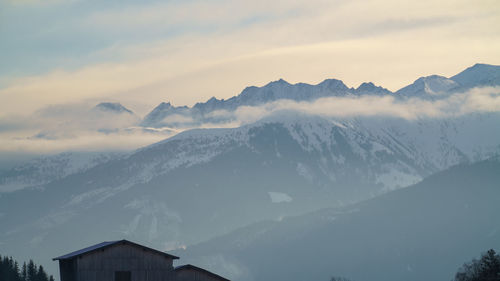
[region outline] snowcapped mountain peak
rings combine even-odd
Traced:
[[[122,113],[133,114],[133,112],[125,107],[119,103],[107,102],[103,102],[98,104],[93,108],[96,110],[107,112],[115,113],[120,114]]]
[[[421,77],[417,79],[414,83],[405,87],[401,89],[396,92],[398,94],[405,97],[422,97],[426,98],[439,96],[447,92],[460,86],[458,83],[451,79],[442,76],[436,75],[430,75],[432,76]]]
[[[481,63],[477,63],[475,64],[470,68],[480,68],[487,67],[491,67],[493,66],[494,68],[494,65],[492,65]]]
[[[436,98],[455,90],[464,90],[475,87],[488,86],[495,86],[500,85],[500,66],[477,63],[454,76],[450,78],[437,75],[433,75],[419,78],[414,83],[399,90],[395,93],[405,97],[409,97]]]
[[[263,87],[274,85],[281,85],[279,86],[286,85],[291,85],[290,83],[286,81],[282,78],[278,79],[280,80],[273,81],[269,83],[265,86]]]
[[[178,106],[178,107],[173,105],[169,102],[161,102],[158,106],[153,109],[153,111],[158,111],[171,109],[175,109],[188,108],[187,106]]]
[[[247,86],[241,93],[240,95],[246,92],[253,91],[257,90],[258,89],[260,88],[256,86]]]
[[[212,103],[218,101],[218,99],[214,97],[212,97],[206,102],[208,103]]]
[[[166,117],[176,114],[181,115],[185,115],[189,113],[190,108],[186,106],[177,107],[172,105],[170,102],[162,102],[152,110],[149,114],[145,116],[141,124],[144,126],[160,127],[164,126],[163,122]]]
[[[374,88],[376,87],[374,83],[372,82],[364,82],[356,89],[367,88]]]
[[[318,86],[333,90],[348,90],[348,88],[343,82],[343,81],[336,79],[325,79],[324,81],[318,84]]]
[[[220,100],[214,97],[212,97],[204,103],[197,103],[193,106],[192,110],[193,110],[197,113],[199,113],[204,114],[218,109],[222,109],[224,105],[225,101],[224,99],[220,99]]]
[[[171,103],[169,102],[162,102],[153,110],[161,110],[168,109],[173,107]]]
[[[214,97],[212,97],[204,104],[211,106],[216,106],[222,104],[224,101],[224,99],[218,99]],[[197,103],[197,105],[201,105],[201,103]],[[196,108],[196,105],[195,106]]]
[[[292,88],[297,85],[295,85],[291,84],[283,79],[281,78],[278,80],[270,82],[264,86],[259,88],[260,90],[269,95],[270,93],[278,91],[282,91],[287,89]]]
[[[469,88],[479,86],[495,86],[500,85],[500,66],[495,65],[483,64],[477,63],[454,76],[450,78],[455,81],[465,88]]]
[[[376,94],[381,95],[388,94],[392,94],[392,92],[387,89],[380,86],[376,86],[374,83],[370,82],[363,82],[359,87],[355,89],[355,91],[356,93],[361,95],[368,94]]]

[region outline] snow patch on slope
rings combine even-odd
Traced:
[[[272,191],[268,192],[268,193],[273,204],[274,203],[281,203],[286,202],[284,203],[291,202],[292,202],[293,199],[288,194],[280,192],[270,192]]]

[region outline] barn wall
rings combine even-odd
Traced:
[[[176,281],[218,281],[225,280],[212,275],[205,272],[201,271],[191,268],[187,269],[176,270]]]
[[[76,281],[76,264],[75,260],[60,260],[59,262],[60,274],[61,280],[66,281]]]
[[[169,281],[173,280],[173,260],[160,254],[127,244],[118,244],[107,248],[90,253],[76,259],[77,263],[77,281],[114,281],[114,275],[115,271],[131,271],[131,275],[132,281]]]

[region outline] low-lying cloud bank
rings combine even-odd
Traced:
[[[237,127],[248,124],[284,111],[320,116],[326,118],[379,117],[403,118],[409,120],[416,120],[422,118],[452,118],[471,113],[492,112],[500,112],[500,87],[484,87],[462,92],[443,95],[433,99],[415,98],[403,99],[392,96],[381,96],[331,97],[305,102],[299,102],[291,100],[280,100],[257,106],[242,106],[233,111],[220,110],[209,113],[204,120],[194,120],[191,116],[169,115],[165,121],[176,121],[180,127],[156,129],[138,126],[140,118],[134,115],[105,113],[89,110],[87,106],[79,104],[46,107],[29,117],[13,117],[0,120],[0,152],[30,151],[35,153],[51,153],[72,150],[126,150],[133,149],[156,142],[191,128]]]
[[[0,120],[0,154],[7,152],[18,152],[38,154],[55,153],[66,151],[116,151],[129,150],[156,142],[177,133],[177,130],[160,129],[141,127],[137,125],[141,120],[137,115],[125,113],[119,114],[97,110],[89,104],[54,105],[46,107],[29,116],[9,116]]]
[[[358,97],[334,97],[322,98],[312,101],[305,101],[299,102],[291,100],[281,100],[258,106],[242,106],[233,111],[218,110],[211,113],[210,117],[229,120],[239,124],[247,124],[282,111],[296,111],[304,114],[317,115],[330,118],[368,117],[373,116],[401,118],[409,120],[415,120],[419,118],[451,118],[475,112],[491,112],[500,111],[500,87],[484,87],[472,89],[466,92],[455,93],[433,99],[412,98],[408,99],[402,99],[392,96],[376,96],[366,95]]]

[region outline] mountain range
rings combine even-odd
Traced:
[[[402,189],[456,165],[494,159],[500,152],[500,111],[471,112],[449,116],[406,118],[395,116],[357,116],[335,117],[286,110],[275,113],[255,122],[232,128],[191,129],[148,146],[126,153],[97,155],[70,153],[42,157],[0,174],[0,249],[5,253],[18,255],[20,259],[33,258],[43,262],[52,273],[57,273],[49,258],[71,249],[106,240],[129,239],[163,250],[187,248],[191,257],[208,255],[201,246],[191,246],[218,237],[247,242],[255,252],[249,252],[245,249],[221,247],[221,261],[227,253],[238,265],[231,275],[239,280],[275,280],[284,267],[299,268],[300,264],[282,263],[273,268],[260,264],[256,257],[261,254],[271,258],[272,242],[285,231],[314,234],[292,238],[289,242],[302,245],[306,238],[322,240],[330,232],[313,232],[330,224],[316,224],[318,212],[344,212],[365,206],[370,206],[356,224],[346,223],[346,230],[339,235],[338,243],[347,243],[345,238],[357,231],[370,234],[368,221],[381,219],[376,214],[384,213],[387,232],[377,232],[376,237],[385,237],[397,229],[409,229],[408,222],[398,216],[398,208],[412,207],[408,216],[413,216],[417,209],[409,200],[414,194],[420,204],[429,201],[436,204],[422,215],[429,216],[441,212],[435,200],[456,192],[447,182],[440,192],[433,193],[425,181],[409,189]],[[248,87],[239,95],[227,100],[212,99],[191,107],[175,107],[168,103],[161,104],[140,121],[138,128],[143,129],[188,127],[207,122],[222,124],[229,121],[216,112],[233,111],[243,106],[256,106],[280,100],[309,101],[324,97],[389,96],[398,100],[438,100],[444,96],[478,87],[499,86],[500,67],[478,64],[450,78],[431,76],[417,79],[413,84],[394,93],[370,83],[365,83],[354,89],[346,87],[340,80],[330,79],[316,85],[290,84],[282,79],[262,87]],[[309,260],[319,262],[318,268],[309,263],[319,281],[329,277],[325,274],[340,274],[364,281],[368,273],[383,279],[372,266],[358,275],[353,268],[339,267],[339,272],[326,272],[327,256],[323,255],[315,259],[308,255]],[[241,228],[249,227],[249,234],[269,231],[258,227],[263,224],[279,230],[276,221],[298,221],[303,231],[294,226],[267,238],[254,240],[236,235]],[[107,114],[130,115],[134,113],[119,104],[103,103],[95,107]],[[407,263],[406,269],[390,277],[417,280],[417,275],[404,275],[415,270],[416,263]],[[384,241],[362,244],[370,254],[382,252]],[[472,183],[464,180],[459,190],[470,197],[474,192]],[[493,187],[488,187],[487,202],[498,200]],[[475,181],[482,170],[466,165]],[[412,249],[402,248],[404,257],[411,258]],[[498,184],[498,179],[488,173],[487,181]],[[399,219],[389,228],[390,213]],[[462,168],[456,168],[445,175],[459,175]],[[430,219],[429,224],[420,224],[427,229],[437,223]],[[361,250],[357,247],[349,258],[354,259]],[[469,247],[475,251],[483,244],[474,244]],[[217,263],[216,272],[227,270]],[[217,245],[219,240],[212,240],[205,245]],[[498,164],[492,164],[490,171],[496,171]],[[210,269],[212,258],[204,263]],[[356,215],[344,215],[347,221]],[[332,261],[339,261],[340,257],[332,256]],[[395,262],[388,257],[380,261]],[[284,247],[293,252],[292,244]],[[327,251],[335,253],[335,245]],[[309,252],[302,246],[299,251]]]
[[[241,106],[256,106],[279,100],[310,101],[327,97],[352,97],[364,95],[391,96],[402,99],[409,98],[435,99],[454,92],[462,92],[475,87],[496,86],[500,85],[500,67],[486,64],[477,64],[449,78],[437,75],[421,77],[409,85],[393,93],[387,89],[369,82],[362,83],[358,88],[348,88],[342,81],[335,79],[328,79],[316,85],[312,85],[304,83],[291,84],[282,79],[272,82],[262,87],[251,86],[246,88],[238,95],[226,100],[213,97],[204,103],[198,103],[191,107],[183,106],[177,107],[165,102],[161,103],[142,119],[141,125],[151,127],[190,127],[209,122],[214,123],[220,123],[232,121],[218,118],[218,114],[212,114],[218,111],[234,111]]]

